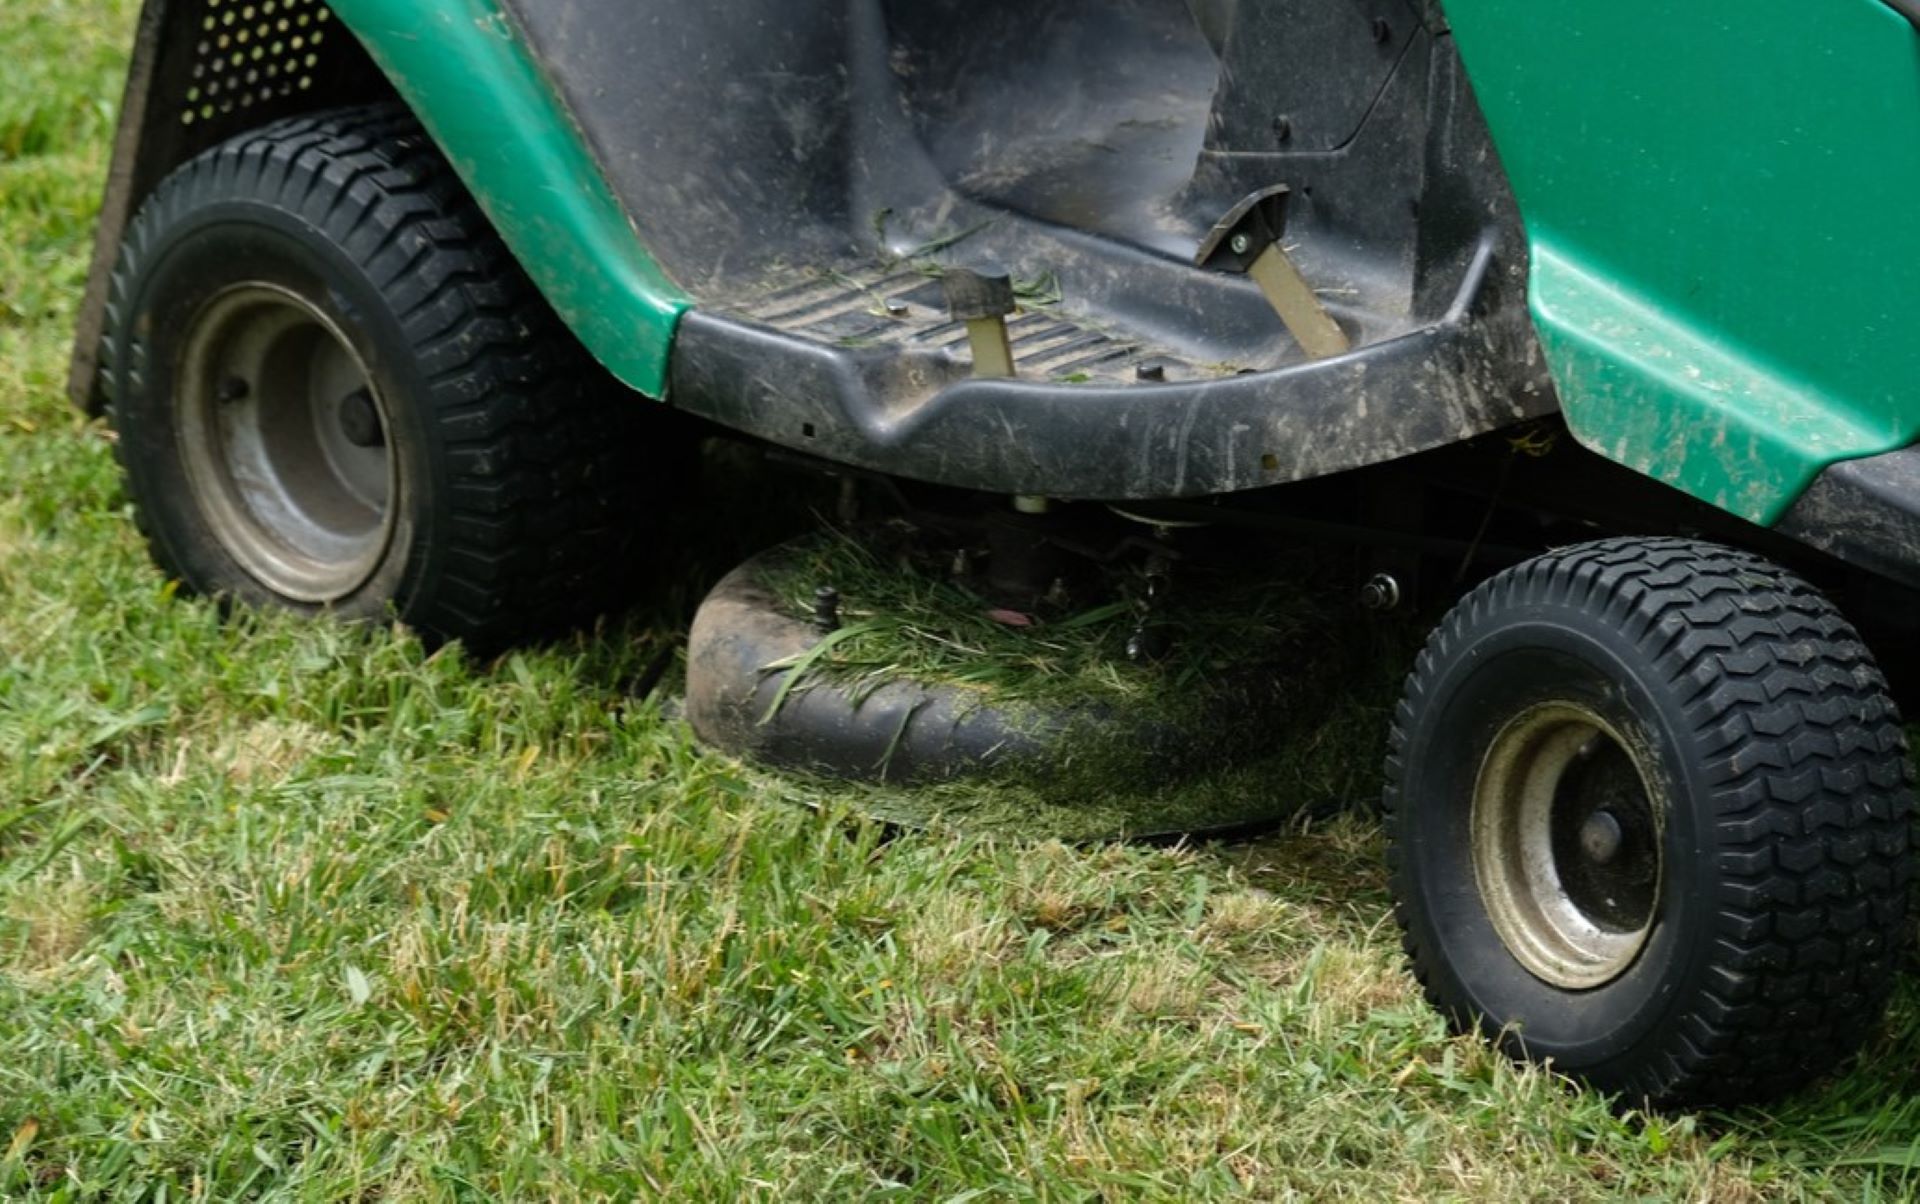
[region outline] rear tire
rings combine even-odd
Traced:
[[[425,134],[404,110],[383,106],[298,117],[240,137],[187,164],[160,186],[131,224],[113,277],[104,357],[109,401],[133,501],[157,563],[193,591],[234,601],[356,620],[400,619],[432,636],[491,646],[578,622],[624,602],[635,537],[636,424],[648,403],[599,372],[536,292]]]
[[[1386,797],[1396,908],[1414,970],[1431,1000],[1463,1030],[1480,1030],[1514,1057],[1541,1062],[1640,1104],[1738,1103],[1777,1096],[1840,1067],[1881,1016],[1905,940],[1913,867],[1911,769],[1898,714],[1867,648],[1827,600],[1789,573],[1752,555],[1687,541],[1624,539],[1565,549],[1511,570],[1480,587],[1447,618],[1421,656],[1395,720]]]

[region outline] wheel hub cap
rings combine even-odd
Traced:
[[[1624,840],[1624,832],[1618,820],[1607,811],[1601,810],[1594,813],[1581,828],[1580,841],[1582,851],[1595,865],[1607,865],[1613,863],[1619,856]]]
[[[1650,938],[1656,918],[1662,867],[1661,843],[1663,812],[1638,755],[1617,730],[1584,705],[1556,702],[1531,707],[1504,727],[1492,742],[1475,783],[1471,823],[1475,882],[1492,924],[1509,951],[1530,973],[1554,986],[1575,990],[1600,987],[1626,973]]]
[[[394,532],[397,463],[389,451],[387,408],[363,361],[334,321],[300,296],[272,285],[248,284],[223,292],[196,317],[184,347],[176,393],[181,451],[191,487],[216,539],[246,571],[270,589],[292,601],[323,605],[343,600],[367,584],[384,558]]]
[[[363,388],[349,394],[340,402],[338,418],[342,431],[349,443],[358,448],[369,449],[381,447],[385,442],[384,431],[377,408],[370,391]]]

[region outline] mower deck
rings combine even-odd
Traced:
[[[1300,754],[1288,734],[1311,732],[1325,716],[1306,705],[1308,682],[1328,676],[1337,643],[1333,615],[1309,589],[1245,607],[1253,581],[1206,569],[1154,624],[1168,639],[1157,658],[1132,659],[1125,638],[1140,612],[1114,604],[1120,570],[1075,575],[1077,603],[1009,625],[991,616],[987,578],[955,579],[937,569],[964,545],[916,528],[896,526],[814,534],[754,557],[727,575],[703,602],[688,639],[685,716],[705,745],[801,783],[828,784],[873,815],[904,823],[1003,821],[1018,813],[1031,830],[1073,839],[1221,830],[1275,821],[1300,805],[1261,773]],[[809,602],[816,584],[839,583],[833,620],[823,625]]]

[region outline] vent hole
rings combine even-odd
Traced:
[[[311,89],[325,64],[327,40],[321,27],[333,18],[324,0],[203,0],[198,26],[204,35],[197,44],[190,72],[195,85],[181,97],[180,122],[191,126]]]

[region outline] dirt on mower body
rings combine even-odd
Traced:
[[[160,566],[199,593],[345,618],[400,618],[433,635],[490,647],[615,607],[688,497],[689,429],[724,431],[846,482],[843,518],[873,506],[948,540],[928,578],[962,599],[959,617],[920,633],[944,649],[983,611],[1057,637],[1075,618],[1042,602],[1136,568],[1157,583],[1146,597],[1094,596],[1077,613],[1127,613],[1132,636],[1107,654],[1142,674],[1165,662],[1166,595],[1222,605],[1209,565],[1289,589],[1290,545],[1340,548],[1368,611],[1450,602],[1393,711],[1384,792],[1398,913],[1428,995],[1462,1026],[1638,1101],[1744,1100],[1792,1089],[1848,1055],[1881,1009],[1907,933],[1913,775],[1891,690],[1855,619],[1895,652],[1920,582],[1920,347],[1902,307],[1920,285],[1920,224],[1898,219],[1920,187],[1920,16],[1907,0],[1836,0],[1814,28],[1788,0],[1724,9],[1474,0],[1137,0],[668,4],[578,0],[146,0],[74,363],[74,401],[113,420],[135,503]],[[1295,721],[1304,691],[1251,655],[1266,684],[1163,696],[1022,702],[879,657],[891,681],[818,674],[852,638],[840,617],[794,612],[797,544],[728,578],[695,625],[688,693],[695,728],[724,749],[844,779],[983,780],[1108,795],[1105,780],[1046,772],[1089,748],[1136,779],[1199,765],[1200,792],[1162,796],[1160,825],[1283,813],[1260,798],[1262,731]]]

